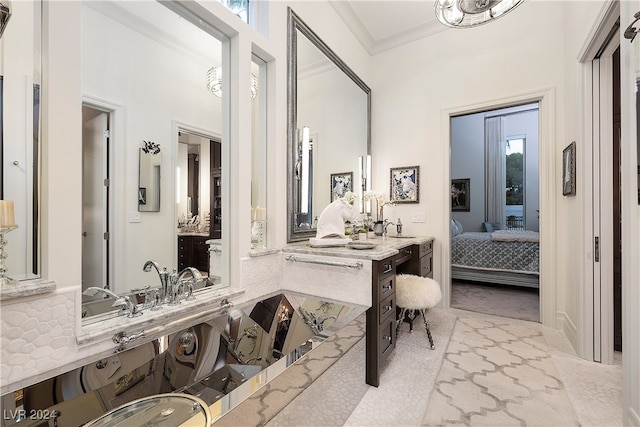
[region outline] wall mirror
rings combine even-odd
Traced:
[[[0,199],[13,200],[15,222],[19,227],[7,234],[6,261],[7,275],[16,280],[26,280],[40,277],[40,183],[40,100],[41,88],[42,5],[41,1],[16,1],[9,3],[11,12],[0,38]]]
[[[224,64],[223,44],[228,40],[202,19],[183,11],[183,2],[160,2],[102,1],[82,3],[82,87],[84,104],[95,111],[84,119],[85,130],[91,117],[106,115],[100,122],[109,127],[108,132],[83,132],[83,149],[94,145],[86,135],[93,135],[98,139],[107,135],[108,144],[91,158],[91,163],[85,158],[83,185],[90,181],[100,184],[107,178],[108,188],[92,192],[103,196],[92,201],[83,197],[84,221],[83,254],[91,254],[91,259],[83,260],[83,287],[107,287],[119,295],[135,295],[138,302],[144,301],[137,289],[159,288],[161,281],[155,269],[146,272],[143,268],[147,261],[155,261],[160,268],[183,270],[187,266],[196,268],[211,279],[200,284],[203,292],[227,285],[228,267],[219,259],[214,281],[211,277],[208,240],[216,239],[219,250],[224,250],[221,193],[215,194],[213,187],[220,189],[228,170],[220,149],[222,143],[224,86],[220,92],[214,69]],[[101,311],[87,305],[104,306],[104,294],[84,295],[83,313],[89,317]],[[215,196],[218,212],[214,214],[212,201]],[[214,145],[218,147],[216,157],[212,156]]]
[[[162,154],[159,146],[150,142],[145,141],[145,147],[139,149],[138,205],[138,210],[142,212],[160,212],[161,181],[161,174]]]
[[[331,201],[331,174],[354,175],[350,190],[358,195],[364,184],[361,159],[370,155],[370,105],[371,89],[297,16],[289,7],[288,12],[288,212],[288,242],[304,240],[315,236],[315,222],[322,211]]]

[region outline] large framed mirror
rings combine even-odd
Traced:
[[[220,85],[213,70],[228,63],[223,45],[229,41],[215,28],[189,14],[182,2],[160,2],[103,1],[82,3],[82,80],[83,102],[87,111],[83,116],[83,224],[83,291],[91,287],[107,288],[119,295],[135,297],[139,304],[146,304],[146,288],[160,288],[162,281],[156,269],[143,269],[148,261],[154,261],[161,272],[165,266],[169,273],[192,267],[209,279],[198,284],[200,293],[227,286],[228,267],[219,259],[213,272],[208,240],[216,240],[218,252],[226,250],[222,209],[226,209],[221,190],[229,170],[221,148],[225,144],[223,116],[224,82]],[[83,298],[84,324],[92,323],[90,317],[101,312],[88,306],[104,302],[103,294],[87,293]]]
[[[14,201],[14,221],[18,227],[6,236],[8,243],[5,249],[7,276],[17,281],[35,279],[41,277],[41,261],[40,252],[41,240],[40,217],[41,111],[42,77],[42,24],[43,10],[41,1],[2,2],[0,12],[3,30],[0,34],[0,117],[0,199]]]
[[[353,180],[346,189],[359,195],[366,184],[366,172],[362,166],[370,163],[364,161],[370,154],[371,139],[370,131],[371,90],[289,7],[288,12],[288,223],[288,242],[304,240],[315,236],[316,221],[322,211],[332,200],[331,176],[337,174],[349,176],[352,172]]]

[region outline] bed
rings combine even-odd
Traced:
[[[539,234],[533,231],[513,230],[498,230],[491,232],[465,232],[452,236],[451,253],[452,279],[468,280],[501,284],[531,287],[539,287]]]

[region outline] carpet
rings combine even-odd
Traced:
[[[539,294],[537,289],[514,286],[483,284],[455,281],[452,283],[451,300],[451,307],[463,310],[529,321],[539,322]]]
[[[490,320],[478,318],[459,318],[456,323],[428,404],[423,424],[429,426],[460,425],[483,426],[576,426],[580,424],[548,349],[543,333],[538,329],[512,323],[507,320]]]

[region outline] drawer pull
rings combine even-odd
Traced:
[[[384,310],[383,315],[384,315],[391,311],[393,307],[392,305],[385,305],[387,306],[383,306]]]
[[[393,266],[392,263],[388,263],[390,264],[385,264],[383,265],[384,267],[383,273],[385,274],[391,272],[393,270]]]
[[[382,339],[386,340],[390,342],[392,341],[392,337],[390,336],[384,335],[383,334]]]
[[[383,285],[382,287],[384,291],[388,291],[392,289],[392,284],[386,284],[388,285]]]
[[[411,255],[412,255],[412,250],[410,249],[406,249],[405,252],[406,254]]]

